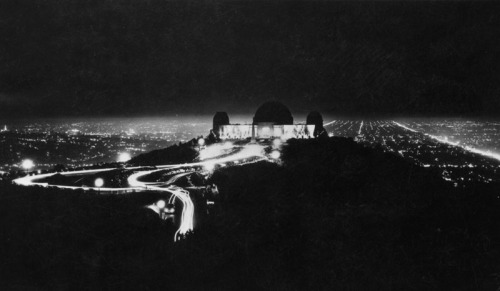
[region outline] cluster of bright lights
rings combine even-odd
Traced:
[[[258,144],[248,144],[239,148],[238,147],[239,151],[235,151],[229,155],[215,159],[200,163],[198,163],[206,168],[206,164],[214,164],[212,165],[230,162],[236,163],[239,161],[257,157],[265,157],[265,146]],[[225,151],[217,150],[213,150],[211,157],[215,157],[214,158],[228,153],[228,149],[232,149],[233,147],[231,143],[226,143],[222,145],[218,145],[220,147],[228,147]],[[213,145],[209,147],[217,146],[217,145]]]
[[[232,149],[234,148],[233,144],[230,142],[226,142],[222,144],[217,143],[217,144],[210,145],[200,150],[199,155],[200,160],[204,160],[209,159],[226,154]]]

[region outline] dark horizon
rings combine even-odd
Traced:
[[[294,112],[302,114],[316,110],[328,115],[350,116],[497,116],[500,109],[500,43],[497,36],[500,32],[500,2],[296,2],[258,3],[214,1],[202,3],[185,3],[158,1],[141,2],[117,0],[107,2],[74,0],[63,2],[7,1],[0,3],[2,62],[0,66],[0,114],[4,117],[64,117],[163,116],[171,114],[211,115],[217,111],[225,111],[231,114],[252,114],[259,105],[268,100],[280,100]]]

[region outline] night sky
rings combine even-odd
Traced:
[[[294,113],[316,110],[326,113],[362,115],[421,115],[436,116],[493,115],[500,112],[500,3],[486,2],[351,2],[223,2],[219,1],[191,2],[171,2],[163,0],[76,0],[54,1],[1,0],[0,5],[0,115],[5,117],[68,116],[131,116],[185,114],[212,114],[216,111],[227,111],[231,113],[251,113],[264,101],[274,99],[287,104]]]

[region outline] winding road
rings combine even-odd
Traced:
[[[12,181],[16,184],[24,186],[32,186],[53,187],[65,189],[73,189],[92,190],[107,193],[128,193],[144,191],[157,191],[171,193],[170,202],[177,198],[181,201],[183,206],[180,225],[174,236],[174,242],[193,230],[194,220],[194,205],[187,190],[173,185],[176,179],[190,173],[184,173],[174,176],[166,182],[147,182],[141,181],[141,178],[153,173],[170,169],[194,168],[201,168],[201,171],[208,172],[212,171],[215,165],[224,166],[230,162],[240,165],[271,159],[265,153],[265,145],[255,143],[251,143],[236,146],[228,143],[221,147],[217,144],[211,145],[206,147],[200,151],[200,156],[203,160],[199,162],[181,164],[163,165],[155,166],[155,170],[142,170],[146,167],[127,167],[121,169],[128,170],[135,170],[138,171],[128,177],[128,181],[129,187],[118,188],[104,187],[85,187],[61,185],[55,185],[39,181],[56,174],[56,173],[40,174],[19,178]],[[118,169],[116,168],[106,168],[104,169],[96,169],[65,172],[57,173],[64,176],[77,176],[94,174]],[[211,157],[205,159],[202,157]]]

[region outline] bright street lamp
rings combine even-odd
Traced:
[[[271,158],[275,159],[279,159],[281,154],[280,153],[278,150],[275,150],[271,152]]]
[[[201,151],[201,147],[205,145],[205,140],[203,138],[199,138],[201,139],[198,139],[199,151]]]
[[[21,165],[23,169],[28,170],[29,170],[35,166],[34,162],[33,161],[29,159],[26,159],[22,161]]]
[[[94,183],[94,184],[98,189],[99,187],[99,192],[100,194],[100,189],[104,184],[104,180],[101,178],[97,178]]]
[[[157,207],[161,209],[163,209],[166,205],[165,201],[163,200],[159,200],[156,204]]]

